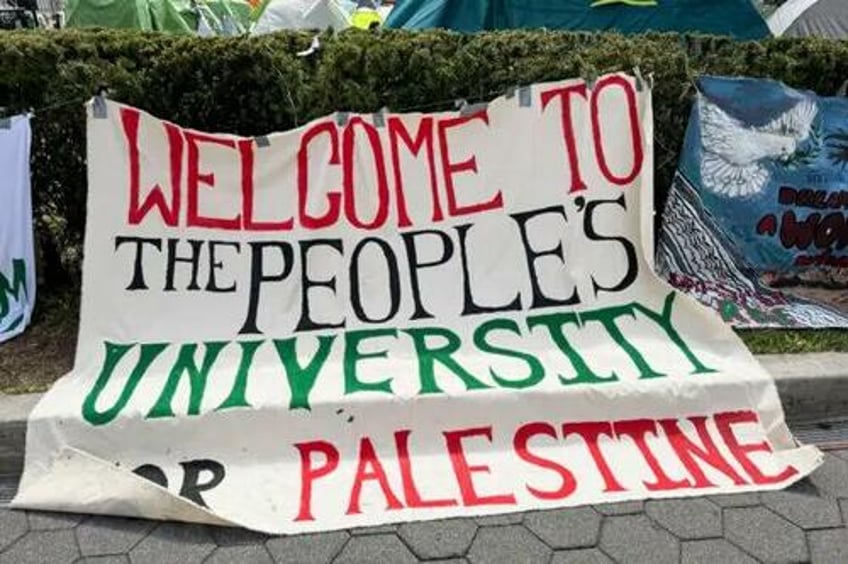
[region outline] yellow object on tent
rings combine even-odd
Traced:
[[[380,27],[383,23],[383,19],[376,9],[369,7],[357,7],[353,12],[350,18],[351,27],[368,30],[374,27]]]

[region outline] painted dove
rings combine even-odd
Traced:
[[[707,100],[702,94],[698,96],[702,142],[701,177],[704,186],[712,192],[734,198],[745,197],[762,192],[770,177],[769,163],[776,159],[785,160],[795,153],[802,142],[809,138],[811,128],[818,111],[816,104],[807,97],[763,127],[750,127],[729,115],[717,105]]]

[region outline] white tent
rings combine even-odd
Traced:
[[[252,30],[252,34],[257,35],[287,29],[312,29],[321,30],[331,27],[337,31],[350,27],[348,15],[337,0],[270,0],[265,6]]]
[[[773,13],[768,22],[769,28],[775,36],[805,37],[810,36],[844,39],[848,38],[848,0],[789,0]]]

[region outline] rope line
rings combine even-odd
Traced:
[[[31,108],[23,112],[19,112],[14,114],[6,113],[0,117],[0,119],[5,119],[13,117],[17,115],[25,114],[29,114],[31,119],[39,118],[39,114],[76,104],[82,105],[87,101],[89,97],[84,98],[76,97],[71,99],[34,109]]]

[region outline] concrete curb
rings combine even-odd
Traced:
[[[21,472],[23,467],[23,455],[25,444],[27,417],[41,397],[41,394],[32,394],[12,396],[0,394],[0,475],[17,474]]]
[[[848,418],[848,353],[816,353],[799,355],[764,355],[756,357],[770,374],[774,377],[788,422],[799,424],[838,418]]]
[[[764,355],[756,357],[775,379],[788,422],[799,424],[848,417],[848,353],[816,353],[797,355]],[[15,396],[0,394],[0,475],[18,474],[22,471],[27,417],[41,397],[41,393]]]

